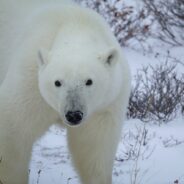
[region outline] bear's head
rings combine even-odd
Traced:
[[[122,90],[123,78],[121,56],[120,51],[115,47],[106,45],[106,43],[95,45],[94,41],[92,42],[77,44],[79,41],[72,40],[71,42],[65,42],[63,37],[63,44],[57,44],[50,50],[40,49],[39,54],[39,89],[42,96],[49,105],[58,112],[63,122],[71,126],[75,126],[87,121],[90,118],[97,113],[105,112],[109,110]]]

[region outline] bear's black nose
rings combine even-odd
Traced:
[[[83,117],[83,113],[79,111],[73,111],[75,112],[69,111],[68,111],[65,116],[68,122],[69,122],[73,125],[76,125],[80,123]]]

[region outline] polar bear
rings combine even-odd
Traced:
[[[0,5],[0,88],[0,183],[7,184],[24,184],[28,183],[28,173],[29,161],[33,144],[51,125],[57,121],[65,126],[67,130],[67,139],[69,148],[75,168],[80,177],[81,183],[86,184],[112,184],[112,172],[113,164],[118,143],[121,135],[122,123],[124,119],[130,91],[130,74],[128,64],[124,58],[120,47],[105,21],[96,13],[91,10],[80,7],[73,3],[69,3],[58,0],[48,1],[50,0],[1,0]]]

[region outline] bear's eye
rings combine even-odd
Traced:
[[[63,84],[58,80],[55,81],[55,86],[58,87],[59,87]]]
[[[94,82],[90,79],[89,78],[86,82],[86,86],[91,86],[93,83]]]

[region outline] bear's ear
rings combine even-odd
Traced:
[[[43,48],[39,50],[38,53],[38,64],[39,68],[41,68],[45,66],[46,66],[49,61],[49,53],[45,48],[44,50]]]
[[[111,48],[109,49],[105,52],[99,56],[99,59],[103,61],[106,65],[111,66],[115,64],[118,58],[118,52],[116,48]]]

